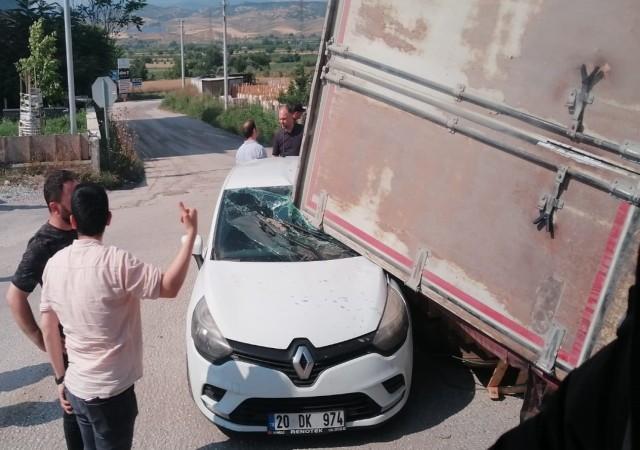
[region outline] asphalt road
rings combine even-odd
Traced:
[[[480,449],[489,447],[500,434],[517,424],[522,399],[509,396],[499,401],[490,400],[481,381],[486,374],[472,372],[451,356],[430,322],[427,326],[419,314],[415,316],[416,361],[410,398],[402,413],[385,426],[371,430],[304,438],[275,438],[267,436],[226,436],[199,413],[188,392],[185,362],[185,314],[190,291],[197,269],[193,262],[184,288],[175,300],[143,301],[144,376],[136,385],[139,408],[133,447],[137,449],[299,448],[446,449]],[[138,135],[138,147],[145,160],[146,181],[136,189],[109,192],[113,220],[105,235],[105,243],[128,249],[142,259],[166,268],[179,247],[182,227],[178,220],[178,201],[199,210],[199,231],[206,240],[215,201],[222,181],[235,162],[235,149],[243,142],[240,138],[192,119],[158,109],[159,101],[117,103],[114,113],[116,120],[127,120]],[[46,356],[28,341],[14,323],[5,301],[0,301],[0,449],[65,449],[55,385]],[[10,279],[29,238],[47,218],[46,207],[0,201],[0,298],[4,299]],[[36,312],[40,294],[38,288],[29,299]]]

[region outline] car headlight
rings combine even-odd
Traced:
[[[409,320],[407,308],[404,300],[399,292],[389,284],[385,309],[373,340],[373,345],[384,354],[390,355],[397,350],[403,343],[407,335],[409,327]]]
[[[191,328],[191,335],[197,350],[202,356],[212,363],[216,360],[223,358],[231,354],[232,350],[228,343],[219,330],[208,308],[204,297],[202,297],[197,304],[193,312]]]

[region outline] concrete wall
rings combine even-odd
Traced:
[[[100,136],[94,110],[87,111],[88,132],[83,134],[26,136],[18,137],[0,137],[0,163],[8,165],[42,162],[44,163],[70,161],[85,161],[93,166],[94,170],[99,171],[99,140]]]

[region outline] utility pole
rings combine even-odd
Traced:
[[[180,23],[180,36],[181,58],[181,85],[183,89],[185,86],[185,74],[184,53],[184,38],[183,40],[184,33],[183,20],[181,20]]]
[[[76,134],[77,130],[76,108],[75,95],[74,72],[73,61],[71,28],[69,0],[64,0],[64,17],[65,33],[66,55],[67,68],[68,88],[69,114],[70,120],[70,134]]]
[[[228,82],[227,59],[227,43],[226,45],[227,37],[227,33],[226,10],[226,1],[222,0],[222,6],[223,28],[223,62],[224,84],[224,108],[226,112],[228,105]]]

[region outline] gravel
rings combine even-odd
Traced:
[[[18,184],[13,184],[6,180],[0,186],[0,204],[6,204],[30,206],[44,206],[45,203],[42,191],[42,184],[30,179],[30,183]]]

